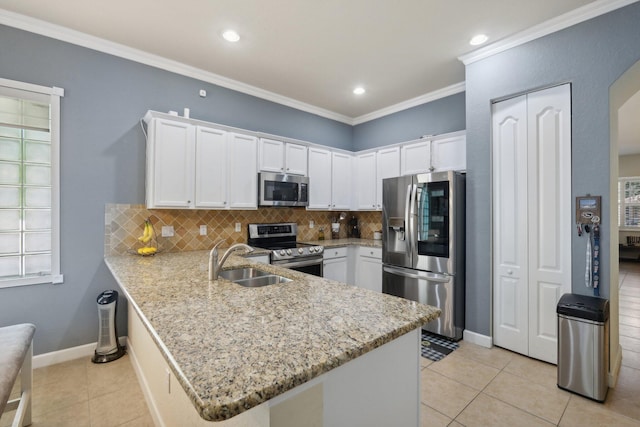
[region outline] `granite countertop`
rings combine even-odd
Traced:
[[[343,238],[339,239],[318,240],[308,241],[302,241],[305,243],[315,245],[320,245],[326,248],[342,247],[347,246],[354,246],[377,247],[382,248],[382,240],[378,240],[357,238]]]
[[[133,308],[138,314],[158,346],[164,357],[202,418],[213,422],[228,419],[397,338],[438,317],[440,312],[437,308],[275,266],[257,263],[237,255],[229,256],[224,269],[252,266],[291,278],[292,282],[256,288],[245,288],[222,278],[208,282],[208,251],[189,252],[159,254],[150,258],[131,255],[107,257],[105,261]]]

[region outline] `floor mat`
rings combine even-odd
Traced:
[[[424,357],[434,361],[439,361],[459,347],[459,344],[437,335],[426,332],[423,329],[422,333],[421,348],[421,355]]]

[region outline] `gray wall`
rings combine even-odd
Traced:
[[[0,25],[0,77],[41,85],[62,87],[66,91],[61,103],[61,267],[66,283],[59,285],[39,285],[0,289],[0,326],[22,322],[34,322],[37,327],[33,352],[40,354],[97,341],[97,319],[96,296],[102,291],[117,286],[103,262],[105,203],[144,203],[144,173],[145,141],[138,122],[148,109],[161,111],[191,109],[191,117],[248,129],[262,131],[345,149],[351,149],[352,133],[351,126],[192,79],[94,51]],[[118,317],[120,333],[126,333],[126,310],[122,309]],[[200,98],[197,91],[202,88],[208,91],[207,99]]]
[[[353,132],[353,152],[416,139],[423,135],[435,135],[457,131],[465,130],[465,93],[456,94],[389,115],[381,118],[360,124],[355,126]]]
[[[566,82],[572,82],[572,197],[589,194],[603,196],[603,212],[608,213],[611,200],[609,190],[609,86],[640,58],[640,2],[466,66],[466,114],[467,158],[474,160],[468,162],[467,173],[467,296],[466,325],[469,330],[490,336],[491,326],[490,243],[491,239],[490,204],[490,144],[491,102],[496,99],[550,85]],[[590,294],[584,283],[586,240],[574,233],[572,238],[573,274],[572,291],[582,294]],[[601,275],[603,279],[601,293],[606,298],[609,294],[609,238],[608,219],[604,217],[602,231]]]

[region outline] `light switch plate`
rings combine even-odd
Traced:
[[[236,232],[240,232],[241,230],[241,224],[242,223],[239,222],[235,223],[235,230]]]
[[[199,232],[201,236],[203,236],[207,235],[207,225],[200,225],[199,228]]]
[[[161,236],[164,237],[173,237],[174,235],[174,228],[172,225],[168,225],[166,226],[162,226],[161,232]]]
[[[314,228],[315,224],[313,220],[310,220],[309,223],[309,228],[312,228],[310,229]]]

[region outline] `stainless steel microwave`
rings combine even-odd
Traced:
[[[308,192],[309,178],[304,176],[276,173],[258,173],[258,191],[259,195],[258,206],[308,206]]]

